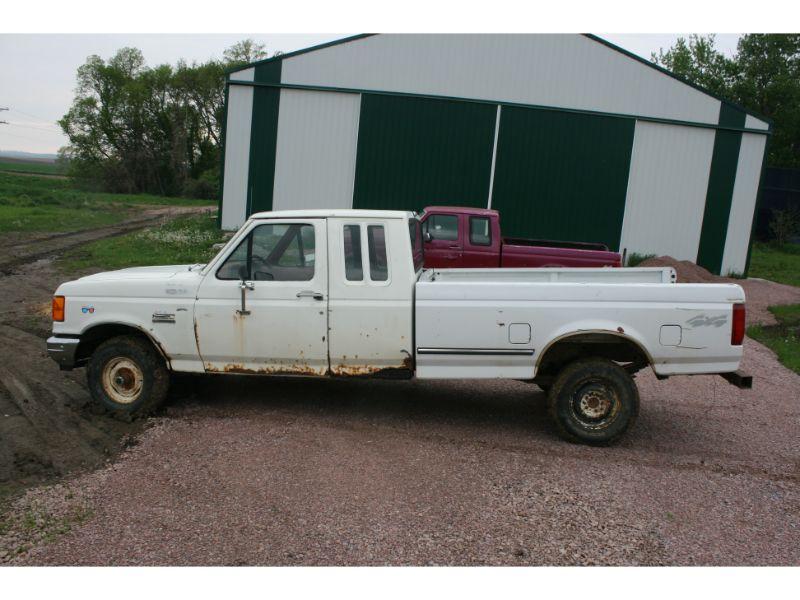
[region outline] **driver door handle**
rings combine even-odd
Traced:
[[[296,298],[310,297],[316,300],[320,301],[324,299],[324,294],[316,292],[307,290],[301,291],[296,294]]]

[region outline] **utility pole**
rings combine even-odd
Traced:
[[[9,109],[6,107],[0,107],[0,112],[4,111],[8,111]],[[8,122],[6,121],[0,121],[0,124],[8,124]]]

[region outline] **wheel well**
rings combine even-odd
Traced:
[[[79,364],[87,362],[91,356],[99,345],[109,339],[123,335],[137,337],[145,341],[155,349],[169,368],[169,362],[159,345],[148,335],[140,329],[132,326],[121,324],[103,324],[93,327],[80,335],[81,340],[76,353],[76,360]]]
[[[557,340],[550,345],[546,347],[537,364],[536,379],[547,380],[554,378],[563,367],[577,359],[593,357],[602,357],[621,364],[631,375],[652,363],[649,357],[639,344],[627,336],[600,332],[588,332],[570,335]]]

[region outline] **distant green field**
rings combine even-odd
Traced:
[[[139,207],[150,205],[193,206],[214,205],[212,201],[181,198],[171,198],[148,195],[134,195],[88,192],[76,189],[70,180],[30,176],[23,177],[0,172],[0,232],[53,232],[70,231],[107,225],[122,221],[129,216]]]
[[[34,161],[18,161],[0,158],[0,171],[5,171],[40,174],[49,174],[58,175],[63,174],[63,170],[61,166],[55,163],[50,163]]]
[[[224,234],[217,228],[215,215],[206,214],[194,216],[180,217],[158,226],[116,237],[103,239],[68,251],[59,262],[59,266],[67,273],[93,267],[109,270],[138,266],[177,264],[189,264],[207,262],[216,252],[211,248],[214,244],[224,241]]]
[[[747,331],[748,335],[772,349],[778,356],[780,362],[797,373],[800,373],[800,305],[785,305],[783,306],[770,306],[769,310],[775,317],[778,322],[776,326],[765,326],[757,325],[749,327]]]

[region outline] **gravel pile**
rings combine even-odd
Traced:
[[[67,533],[10,559],[13,564],[66,565],[428,565],[648,564],[800,565],[800,418],[800,377],[779,365],[770,350],[748,339],[743,367],[757,376],[754,391],[737,390],[716,376],[656,380],[649,372],[638,377],[643,409],[634,431],[614,448],[594,448],[568,444],[555,437],[547,420],[543,395],[535,386],[519,382],[401,382],[243,378],[202,379],[191,399],[177,399],[115,464],[67,484],[75,497],[85,498],[91,516]],[[36,490],[18,502],[20,512],[35,499],[42,510],[63,511],[65,487]]]
[[[744,289],[747,307],[747,320],[748,324],[774,325],[778,322],[768,310],[768,306],[800,303],[800,288],[761,279],[737,279],[718,276],[711,273],[707,270],[689,261],[680,261],[668,256],[649,258],[638,266],[647,267],[673,267],[676,271],[678,278],[678,283],[731,283],[739,285]]]

